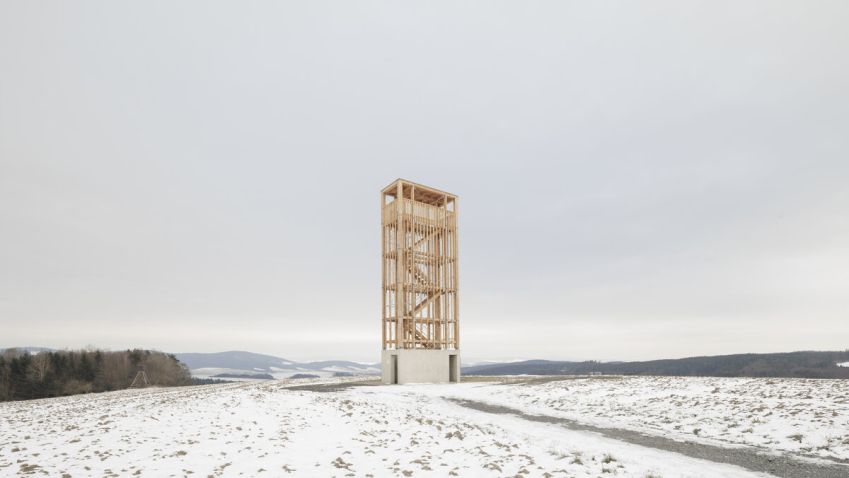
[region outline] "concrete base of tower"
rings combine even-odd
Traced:
[[[458,350],[399,349],[401,350],[383,350],[381,363],[382,367],[382,383],[387,384],[426,383],[444,383],[460,381],[460,359]]]

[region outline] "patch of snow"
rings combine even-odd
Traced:
[[[844,362],[840,363],[835,364],[839,367],[849,367],[849,362]]]
[[[285,368],[273,367],[274,366],[268,368],[273,372],[286,372],[297,373],[300,369]]]
[[[531,360],[526,358],[507,358],[505,359],[489,359],[485,360],[475,359],[469,359],[468,363],[465,360],[462,364],[463,367],[470,367],[486,365],[501,364],[516,363]]]
[[[365,373],[378,373],[381,371],[379,369],[372,367],[354,367],[350,366],[346,367],[336,366],[331,366],[327,367],[324,367],[320,370],[328,372],[342,372]]]
[[[255,373],[248,370],[213,367],[206,367],[204,368],[192,369],[190,372],[193,377],[204,378],[210,378],[215,375],[222,374],[242,374]]]
[[[287,378],[293,374],[299,372],[295,371],[286,371],[282,373],[275,372],[269,373],[261,370],[259,371],[252,369],[238,369],[211,367],[190,370],[191,375],[197,378],[208,379],[210,378],[231,381],[252,381],[261,379],[246,377],[215,377],[221,374],[244,375],[256,375],[261,373],[271,375],[275,378]]]

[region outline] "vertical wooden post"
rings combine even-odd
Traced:
[[[405,316],[406,320],[406,328],[408,340],[408,348],[416,348],[415,328],[416,323],[414,310],[417,302],[416,297],[416,277],[413,270],[416,266],[416,259],[412,245],[415,239],[415,233],[417,226],[416,214],[417,212],[416,204],[412,199],[412,192],[409,200],[410,208],[410,213],[407,225],[404,232],[407,234],[405,244],[405,272],[409,279],[405,282],[406,300],[406,308],[409,313]],[[413,191],[414,187],[409,190]]]
[[[460,292],[459,283],[459,251],[458,228],[458,212],[459,214],[457,199],[453,199],[453,240],[454,244],[453,251],[454,258],[453,279],[455,291],[453,304],[454,310],[453,316],[454,322],[454,348],[459,349],[460,340],[459,329],[459,296]]]
[[[402,230],[404,226],[403,213],[404,203],[402,191],[402,183],[398,182],[396,189],[396,250],[396,320],[395,325],[396,329],[395,333],[396,337],[396,349],[402,348],[401,339],[404,328],[404,314],[405,310],[404,297],[404,279],[403,268],[404,256],[402,238],[405,235]]]
[[[381,288],[381,348],[386,350],[386,333],[387,325],[386,321],[387,313],[387,304],[386,302],[387,294],[386,290],[387,280],[386,274],[387,270],[387,253],[386,249],[387,235],[385,208],[386,197],[385,193],[381,192],[380,197],[381,225]]]

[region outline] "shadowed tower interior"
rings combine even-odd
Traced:
[[[440,382],[459,381],[459,353],[458,246],[457,225],[458,211],[457,196],[443,191],[399,178],[381,191],[382,268],[382,376],[384,383]]]

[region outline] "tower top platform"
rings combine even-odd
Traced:
[[[394,181],[382,190],[383,194],[390,197],[398,197],[398,186],[401,185],[401,199],[411,199],[415,201],[438,206],[445,205],[446,202],[454,202],[458,196],[438,189],[426,186],[407,180],[399,178]]]

